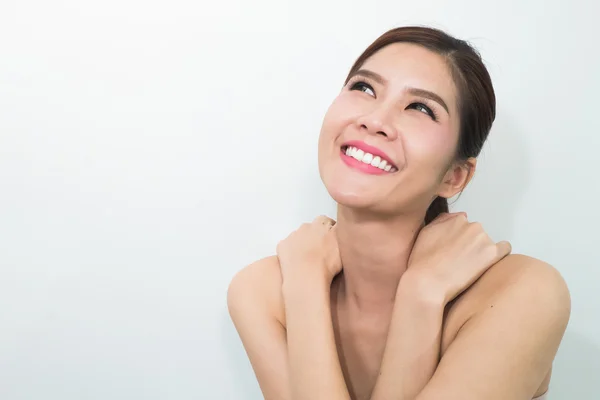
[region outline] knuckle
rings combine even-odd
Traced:
[[[475,221],[469,223],[469,228],[474,231],[483,231],[483,228],[481,223],[477,221]]]
[[[453,218],[452,219],[452,225],[459,228],[461,227],[468,226],[469,224],[467,220],[464,216],[457,216]]]
[[[472,222],[468,224],[467,229],[470,234],[478,238],[483,239],[487,236],[486,232],[485,232],[481,223],[479,222]]]
[[[456,217],[463,220],[467,220],[467,216],[466,212],[458,212],[457,214],[456,212]]]

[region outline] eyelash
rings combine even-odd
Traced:
[[[357,86],[361,86],[366,87],[375,93],[373,86],[369,81],[369,80],[363,77],[352,79],[347,83],[349,90],[356,90]],[[423,100],[419,102],[410,103],[409,107],[416,106],[421,106],[425,111],[432,119],[432,120],[437,122],[438,118],[437,114],[432,107],[429,106],[427,100]]]

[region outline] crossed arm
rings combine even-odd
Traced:
[[[418,285],[407,279],[400,283],[380,373],[371,400],[465,400],[486,398],[492,400],[518,399],[529,400],[550,368],[568,321],[570,308],[569,294],[563,280],[555,270],[542,262],[525,257],[513,256],[502,262],[522,263],[519,280],[507,288],[494,302],[494,307],[479,313],[466,322],[440,360],[440,343],[444,303],[434,298],[419,297]],[[265,398],[269,400],[331,399],[349,400],[350,396],[343,377],[337,354],[331,319],[328,283],[313,281],[282,284],[277,257],[262,260],[244,269],[233,280],[228,291],[228,304],[231,315],[250,360]]]

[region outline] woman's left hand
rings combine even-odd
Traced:
[[[291,277],[294,279],[307,276],[311,279],[325,279],[328,284],[341,271],[342,267],[335,230],[335,221],[325,216],[319,216],[312,222],[303,224],[277,245],[277,252],[284,282]]]
[[[486,270],[511,253],[511,246],[509,242],[503,241],[497,243],[490,238],[479,223],[469,222],[465,212],[457,213],[443,213],[422,229],[417,238],[409,259],[407,271],[405,275],[414,277],[410,283],[423,282],[428,287],[428,291],[433,290],[435,295],[439,294],[445,304],[453,299],[466,289],[483,274]]]

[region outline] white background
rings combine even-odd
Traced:
[[[317,173],[316,144],[323,113],[341,88],[348,69],[364,48],[387,29],[406,24],[428,24],[470,41],[480,50],[490,70],[498,98],[498,115],[475,179],[455,207],[482,221],[494,238],[511,240],[515,251],[549,261],[562,272],[572,291],[573,315],[556,363],[550,399],[574,399],[594,391],[600,366],[599,234],[600,72],[598,6],[594,1],[344,1],[296,2],[272,1],[171,1],[111,0],[99,2],[2,0],[0,8],[0,399],[260,399],[259,389],[226,309],[226,288],[233,274],[250,262],[274,252],[276,243],[302,222],[324,213],[334,216],[335,207],[323,189]]]

